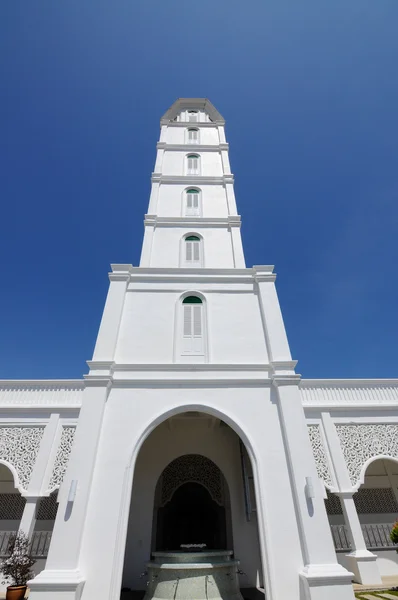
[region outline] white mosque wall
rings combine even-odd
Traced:
[[[263,562],[277,583],[279,595],[299,595],[297,572],[302,568],[302,558],[296,519],[277,406],[271,398],[270,388],[258,387],[234,387],[219,385],[192,386],[189,381],[186,386],[171,385],[166,388],[148,383],[144,388],[128,388],[124,379],[123,387],[112,388],[107,401],[91,488],[90,501],[96,510],[87,512],[80,559],[86,578],[82,599],[95,597],[117,585],[121,551],[124,556],[125,538],[130,510],[126,503],[133,474],[134,452],[138,450],[145,433],[171,413],[193,410],[203,411],[222,418],[240,431],[246,432],[252,448],[259,520]],[[249,528],[234,534],[235,554],[242,562],[242,568],[254,582],[253,566],[247,560],[253,538]],[[151,530],[153,500],[148,511],[144,503],[149,502],[149,497],[142,500],[132,511],[144,511],[146,528]],[[132,542],[139,551],[140,563],[149,556],[149,540],[140,538]],[[238,529],[240,520],[245,521],[241,501],[233,491]],[[230,487],[235,487],[233,465],[228,466],[220,455]],[[190,448],[203,448],[199,440],[192,437]],[[169,463],[168,448],[155,451],[166,455]],[[169,442],[173,448],[173,430],[170,431]],[[279,489],[280,495],[272,494],[271,489]],[[155,486],[155,477],[153,473],[150,486]],[[101,571],[101,581],[95,574]],[[152,458],[157,465],[158,457]],[[208,453],[214,446],[210,443]],[[113,482],[109,486],[110,475]]]
[[[176,176],[187,175],[187,154],[199,154],[199,164],[198,175],[206,177],[220,177],[224,174],[220,152],[216,151],[200,151],[200,147],[198,150],[176,151],[165,150],[163,155],[162,168],[162,172],[168,176]]]
[[[150,265],[159,268],[168,268],[189,267],[185,260],[184,237],[188,235],[196,235],[202,239],[201,250],[201,257],[200,266],[206,268],[234,268],[231,233],[224,227],[204,227],[199,224],[193,224],[189,226],[185,225],[179,227],[168,228],[160,226],[156,228],[156,234],[153,238]]]
[[[168,126],[166,131],[162,140],[170,144],[187,144],[187,128],[194,128],[198,125],[194,123],[187,123],[185,127],[179,126]],[[200,145],[217,145],[220,143],[218,130],[216,126],[207,126],[205,127],[200,127]]]
[[[141,291],[137,293],[127,293],[121,323],[115,357],[117,363],[162,363],[181,362],[178,352],[178,343],[182,333],[181,308],[181,295],[188,290],[181,285],[181,292],[172,291],[158,290],[155,294],[151,283],[151,291]],[[226,288],[222,292],[222,286],[208,285],[208,291],[201,294],[204,299],[207,343],[208,347],[206,361],[220,364],[237,363],[260,364],[266,364],[268,360],[257,296],[250,292],[232,293]]]
[[[156,212],[159,217],[168,217],[171,213],[182,217],[186,216],[185,212],[185,190],[192,188],[199,189],[201,197],[201,211],[200,216],[207,218],[226,218],[228,215],[227,205],[225,200],[226,196],[225,188],[220,184],[201,184],[197,185],[175,184],[161,184],[159,188],[157,207]]]

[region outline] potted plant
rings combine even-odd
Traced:
[[[4,583],[8,582],[11,584],[7,587],[6,600],[23,600],[26,593],[28,580],[32,578],[34,574],[31,568],[36,561],[32,558],[29,551],[30,542],[29,537],[21,531],[10,537],[8,548],[9,556],[0,563],[0,568],[6,581]]]

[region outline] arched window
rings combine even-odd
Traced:
[[[201,299],[197,296],[188,296],[182,301],[183,311],[183,335],[182,354],[187,355],[195,355],[199,356],[204,354],[204,331],[203,304]]]
[[[201,254],[202,256],[201,247],[201,240],[198,236],[194,235],[189,235],[184,240],[184,249],[185,265],[189,267],[194,267],[201,266]]]
[[[198,144],[199,142],[199,130],[195,128],[189,128],[187,132],[187,142],[190,144]]]
[[[191,154],[187,156],[187,174],[190,175],[199,174],[199,156],[195,154]]]
[[[193,188],[189,188],[191,189],[186,190],[185,199],[185,216],[200,216],[200,190]]]
[[[197,122],[198,120],[198,111],[188,111],[188,118],[189,122]]]

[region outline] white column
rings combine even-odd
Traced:
[[[149,215],[147,215],[148,218],[146,219],[142,249],[140,260],[140,267],[149,267],[151,263],[151,257],[153,240],[155,228],[155,220],[151,223],[149,219]]]
[[[272,273],[274,267],[266,266],[254,266],[255,278],[258,286],[260,307],[267,344],[269,357],[270,362],[279,361],[291,361],[291,355],[286,333],[274,282],[277,276]]]
[[[93,355],[93,361],[108,362],[113,362],[123,309],[126,290],[129,278],[129,270],[131,265],[112,265],[112,273],[109,274],[110,283],[104,309]]]
[[[159,141],[161,142],[165,142],[166,141],[167,127],[166,125],[162,125],[161,128],[160,137]]]
[[[238,215],[237,210],[236,201],[234,191],[233,182],[232,180],[230,181],[226,181],[225,185],[227,204],[228,210],[228,214],[234,216]]]
[[[234,265],[235,268],[246,268],[242,240],[240,230],[240,217],[234,219],[229,217],[229,229],[231,233],[232,249],[233,253]]]
[[[350,567],[355,576],[355,580],[365,585],[378,585],[382,583],[380,572],[376,561],[378,556],[367,550],[361,526],[353,498],[354,492],[347,467],[336,430],[334,423],[329,413],[324,412],[322,415],[322,422],[338,488],[336,495],[339,496],[348,533],[352,548],[352,551],[347,556]]]
[[[149,202],[148,211],[148,215],[156,215],[157,211],[158,198],[160,186],[160,182],[156,181],[152,183],[152,184]]]
[[[162,172],[162,166],[164,153],[164,149],[158,149],[157,151],[157,155],[155,164],[154,173],[156,173],[157,174]]]
[[[58,435],[59,425],[59,414],[52,414],[44,430],[39,449],[31,476],[27,492],[22,495],[26,498],[26,502],[18,530],[31,537],[35,526],[37,505],[46,490],[47,485],[49,479],[48,474],[52,469],[57,445],[60,436]]]
[[[228,151],[224,150],[221,151],[221,156],[223,168],[223,173],[226,174],[231,174],[230,164],[228,155]]]
[[[313,600],[331,600],[335,597],[337,588],[339,599],[353,599],[351,580],[351,573],[338,564],[323,498],[320,487],[315,483],[319,480],[308,434],[306,421],[298,386],[301,377],[294,372],[295,361],[292,361],[282,316],[274,284],[275,276],[272,272],[272,267],[253,267],[259,291],[259,300],[270,361],[273,371],[272,380],[275,387],[275,400],[277,404],[291,480],[291,487],[295,505],[302,549],[304,566],[300,574],[305,590],[306,598]]]
[[[225,129],[224,126],[218,125],[219,141],[221,143],[226,143]]]
[[[29,583],[31,600],[42,600],[46,598],[53,600],[75,600],[84,583],[84,577],[79,568],[79,558],[81,543],[86,517],[86,513],[102,424],[104,411],[109,389],[109,381],[106,377],[96,379],[87,375],[86,386],[83,396],[83,400],[73,446],[68,466],[58,497],[59,505],[45,570]],[[70,497],[70,492],[73,488],[72,481],[78,482],[75,497]]]
[[[312,600],[334,599],[338,585],[338,598],[353,599],[351,580],[352,574],[338,564],[323,498],[320,488],[317,484],[318,477],[310,443],[298,385],[300,377],[289,370],[289,362],[274,364],[273,382],[276,388],[277,402],[285,446],[286,455],[291,476],[292,493],[294,498],[303,554],[304,566],[300,574],[308,597]],[[312,491],[308,487],[308,480],[312,485]]]

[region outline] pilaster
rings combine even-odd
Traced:
[[[58,435],[59,427],[59,414],[56,413],[51,415],[48,423],[45,428],[30,480],[28,490],[22,495],[26,498],[26,502],[19,526],[19,531],[23,532],[31,538],[34,529],[36,520],[37,505],[44,493],[47,487],[46,485],[50,477],[49,472],[53,467],[53,460],[55,457],[55,447],[60,436]]]
[[[59,600],[74,600],[79,597],[77,593],[82,590],[84,583],[84,575],[80,572],[79,559],[81,541],[85,524],[86,514],[105,407],[109,391],[110,377],[96,378],[87,375],[86,386],[83,396],[83,401],[72,450],[66,473],[58,497],[59,505],[45,570],[29,583],[31,600],[41,600],[45,591],[48,598]]]
[[[109,274],[110,283],[98,334],[93,356],[93,361],[113,361],[119,330],[129,276],[130,265],[112,265],[112,273]]]
[[[352,548],[352,550],[347,556],[349,567],[354,574],[356,581],[364,585],[377,585],[381,584],[381,575],[376,561],[378,556],[367,550],[365,541],[353,497],[354,490],[353,490],[348,471],[334,423],[329,413],[323,412],[321,418],[330,455],[332,462],[338,489],[335,493],[339,496],[343,512],[344,518]]]
[[[337,585],[340,589],[338,597],[343,599],[354,598],[351,583],[352,575],[337,562],[328,520],[321,492],[308,434],[298,386],[300,377],[294,373],[294,361],[274,363],[274,374],[272,378],[276,391],[278,408],[288,462],[302,548],[304,566],[300,574],[307,596],[313,600],[334,599]]]

